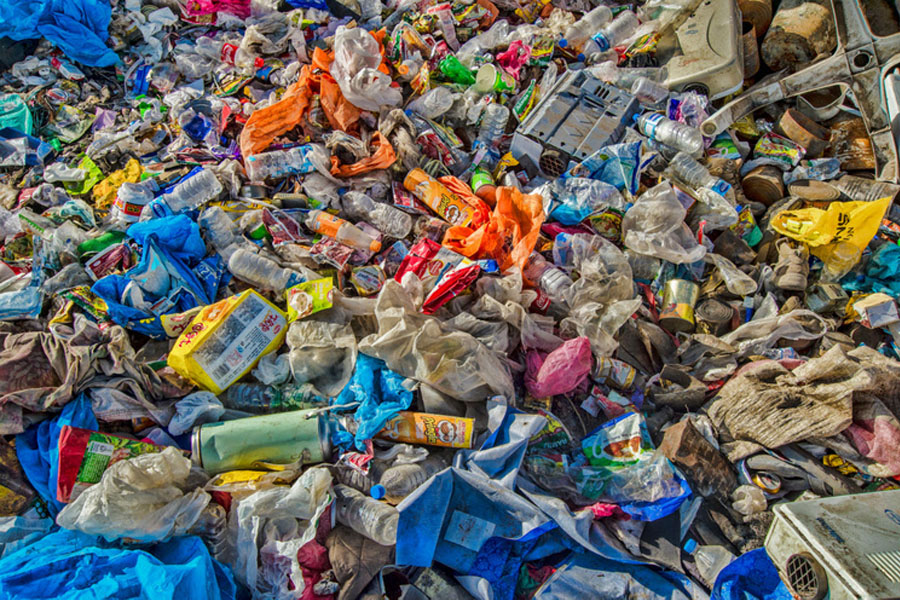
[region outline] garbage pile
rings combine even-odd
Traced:
[[[891,4],[816,0],[655,0],[626,4],[586,0],[115,0],[0,0],[0,108],[0,504],[0,598],[530,599],[573,598],[813,598],[762,547],[780,505],[898,488],[900,472],[900,223],[896,150],[890,128],[900,82],[881,62],[900,29]]]

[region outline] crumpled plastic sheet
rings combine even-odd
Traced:
[[[104,43],[109,36],[108,31],[111,15],[111,7],[107,0],[32,0],[25,2],[21,0],[3,0],[0,4],[0,35],[16,40],[34,39],[43,37],[57,45],[69,58],[89,66],[106,67],[118,64],[119,56]]]
[[[167,447],[162,452],[142,455],[117,462],[104,471],[100,481],[89,487],[63,508],[57,517],[57,523],[64,528],[102,536],[110,541],[123,538],[130,538],[144,542],[160,541],[175,536],[184,535],[197,520],[210,501],[210,495],[197,486],[187,493],[181,488],[190,489],[188,482],[191,471],[191,461],[175,447]]]
[[[295,600],[303,590],[303,578],[298,558],[299,549],[314,538],[318,521],[332,500],[330,492],[332,478],[327,469],[315,467],[304,472],[290,487],[278,486],[258,491],[243,498],[236,498],[229,516],[228,526],[237,541],[232,564],[236,578],[250,589],[255,597],[264,597],[276,600]],[[289,587],[289,576],[294,585]]]
[[[693,586],[685,576],[671,572],[660,571],[644,565],[624,564],[586,553],[576,553],[555,571],[544,583],[533,598],[535,600],[570,600],[574,598],[582,598],[596,600],[638,599],[643,600],[690,600],[694,597],[692,593]]]
[[[53,519],[37,517],[31,514],[34,511],[29,511],[21,516],[12,516],[0,517],[0,559],[36,541],[48,533],[54,525]]]
[[[134,549],[120,548],[106,543],[100,538],[62,528],[0,559],[0,590],[4,598],[87,600],[117,600],[145,597],[139,590],[152,590],[153,598],[203,598],[213,600],[233,600],[236,596],[236,589],[230,569],[212,558],[202,540],[195,536],[183,536],[148,548]]]
[[[74,329],[60,327],[50,331],[28,331],[16,334],[0,333],[0,404],[3,416],[0,434],[15,434],[23,431],[22,409],[38,413],[59,408],[80,391],[89,388],[108,388],[127,392],[141,408],[144,414],[149,414],[156,401],[169,397],[183,395],[164,383],[152,369],[137,362],[126,331],[118,326],[111,326],[102,331],[95,324],[82,317],[75,319]]]
[[[394,280],[388,280],[380,292],[374,308],[379,330],[359,341],[360,352],[383,359],[390,369],[402,375],[428,384],[450,397],[466,402],[481,402],[487,397],[499,394],[511,399],[515,395],[512,380],[504,360],[468,334],[460,331],[445,331],[436,318],[424,315],[418,309],[422,301],[421,283],[414,274],[409,273],[404,276],[404,282],[412,288],[412,294]]]
[[[389,419],[395,416],[401,411],[409,408],[413,399],[412,392],[403,387],[404,378],[386,367],[384,361],[361,354],[357,357],[356,368],[350,381],[335,400],[334,405],[338,406],[358,402],[359,406],[354,411],[354,419],[358,425],[355,440],[356,449],[362,452],[366,451],[366,442],[381,430]]]

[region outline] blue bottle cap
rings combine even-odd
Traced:
[[[385,487],[379,484],[371,486],[370,492],[370,496],[376,500],[380,500],[384,498],[386,493]]]
[[[690,554],[694,552],[697,546],[697,542],[693,539],[689,539],[684,545],[684,550]]]
[[[564,48],[568,46],[568,42],[565,38],[561,38],[559,42],[559,47]]]

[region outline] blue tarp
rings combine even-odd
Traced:
[[[718,574],[710,600],[791,600],[792,596],[778,575],[776,568],[769,558],[764,549],[757,549],[740,556],[726,567]]]
[[[179,600],[195,599],[226,600],[235,598],[236,590],[231,570],[212,558],[200,538],[193,536],[181,537],[143,549],[119,548],[97,537],[64,529],[60,529],[0,559],[0,600],[30,600],[49,599],[84,600],[126,600],[130,599]]]
[[[111,17],[111,8],[108,0],[0,0],[0,35],[16,40],[45,38],[56,45],[71,59],[89,66],[105,67],[114,65],[120,60],[115,52],[105,44]]]

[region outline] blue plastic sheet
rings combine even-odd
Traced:
[[[56,499],[58,464],[58,442],[62,427],[67,425],[81,428],[97,430],[98,423],[92,411],[90,399],[83,392],[63,407],[62,412],[56,417],[31,426],[16,438],[16,447],[17,457],[27,478],[36,491],[47,501],[48,508],[54,516],[66,505]]]
[[[545,582],[534,596],[534,600],[569,600],[578,598],[596,600],[617,600],[625,598],[639,598],[643,600],[688,600],[692,598],[690,582],[683,575],[663,571],[643,565],[617,563],[591,554],[574,554]]]
[[[866,266],[864,274],[855,279],[845,278],[842,283],[844,288],[848,290],[875,293],[882,292],[895,297],[900,296],[900,246],[892,243],[885,243],[872,255]]]
[[[335,400],[334,405],[342,405],[359,402],[360,406],[356,410],[354,417],[359,426],[354,439],[356,447],[359,451],[366,451],[365,442],[370,439],[383,428],[386,422],[401,411],[409,408],[413,398],[412,392],[403,387],[404,378],[387,367],[385,361],[362,354],[358,354],[354,375]]]
[[[76,532],[60,529],[17,551],[0,560],[0,600],[62,599],[71,600],[125,600],[130,599],[181,600],[194,599],[227,600],[235,598],[236,590],[230,569],[212,558],[200,538],[193,536],[180,537],[145,549],[118,548],[96,537]]]
[[[777,570],[769,558],[764,549],[757,549],[740,556],[721,571],[718,575],[713,589],[712,600],[791,600],[792,596],[778,575]]]
[[[536,560],[572,547],[571,543],[548,517],[521,496],[494,483],[485,476],[452,468],[436,475],[400,504],[396,552],[396,564],[427,566],[436,561],[462,574],[483,578],[490,583],[496,600],[506,600],[512,598],[520,565],[525,560]]]
[[[115,52],[105,44],[111,17],[111,8],[108,0],[0,0],[0,35],[16,40],[35,39],[43,37],[58,46],[68,57],[85,65],[102,67],[113,66],[120,61]]]

